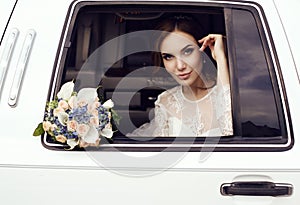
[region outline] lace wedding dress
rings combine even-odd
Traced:
[[[150,122],[143,125],[126,136],[170,136],[174,137],[179,136],[185,137],[194,136],[226,136],[233,135],[231,106],[230,89],[229,85],[224,87],[215,85],[203,98],[193,101],[186,98],[182,91],[182,86],[178,86],[166,91],[159,95],[157,100],[155,103],[155,117]]]

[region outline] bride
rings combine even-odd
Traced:
[[[211,34],[204,36],[200,27],[195,20],[189,17],[181,16],[164,19],[159,26],[157,30],[163,31],[157,41],[157,48],[160,52],[157,62],[158,66],[163,66],[170,75],[177,81],[179,85],[160,94],[155,103],[155,115],[154,119],[138,128],[126,136],[171,136],[175,137],[180,136],[226,136],[233,135],[230,91],[228,67],[223,41],[224,37],[218,34]],[[203,51],[207,48],[210,49],[210,53],[216,64],[217,69],[213,65]]]

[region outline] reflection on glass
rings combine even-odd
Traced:
[[[260,36],[254,18],[250,12],[242,10],[233,10],[233,22],[235,41],[237,66],[238,70],[239,88],[240,95],[242,128],[243,136],[280,136],[280,130],[273,90],[265,54],[262,46]]]

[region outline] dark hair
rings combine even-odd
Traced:
[[[189,34],[194,37],[196,41],[200,40],[207,34],[200,22],[197,21],[193,16],[185,15],[172,15],[165,18],[158,23],[156,30],[163,31],[165,32],[159,32],[159,36],[156,39],[156,43],[155,47],[156,51],[153,56],[154,64],[157,68],[164,67],[163,62],[160,51],[161,42],[172,32],[177,31],[181,31]],[[206,54],[204,51],[202,54],[203,62],[206,62],[202,69],[202,73],[205,80],[212,81],[216,82],[217,74],[216,66],[215,62],[212,58],[210,53]]]
[[[189,34],[194,37],[196,41],[199,40],[205,36],[205,33],[203,28],[200,23],[196,19],[189,15],[181,15],[173,14],[165,17],[158,24],[155,30],[161,31],[165,31],[161,33],[160,34],[156,41],[156,45],[155,45],[157,52],[158,50],[159,52],[161,43],[167,35],[171,32],[177,31],[181,31]],[[153,57],[154,57],[154,64],[159,67],[163,66],[162,59],[160,53],[156,53]]]

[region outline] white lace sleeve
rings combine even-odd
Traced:
[[[148,123],[143,124],[143,125],[136,129],[131,133],[127,134],[127,136],[145,136],[143,137],[150,136],[168,136],[168,131],[167,114],[165,109],[163,105],[161,104],[160,103],[160,98],[158,95],[158,99],[155,103],[155,107],[154,109],[155,115],[154,119],[153,119]]]
[[[153,119],[155,122],[154,136],[168,136],[169,130],[168,132],[168,127],[167,114],[165,108],[164,110],[164,106],[157,104],[155,107],[155,118]]]
[[[216,108],[217,119],[219,123],[221,129],[222,135],[226,136],[234,134],[233,133],[232,113],[231,102],[230,87],[231,86],[227,85],[219,88],[218,89],[217,99],[216,104],[217,110]]]

